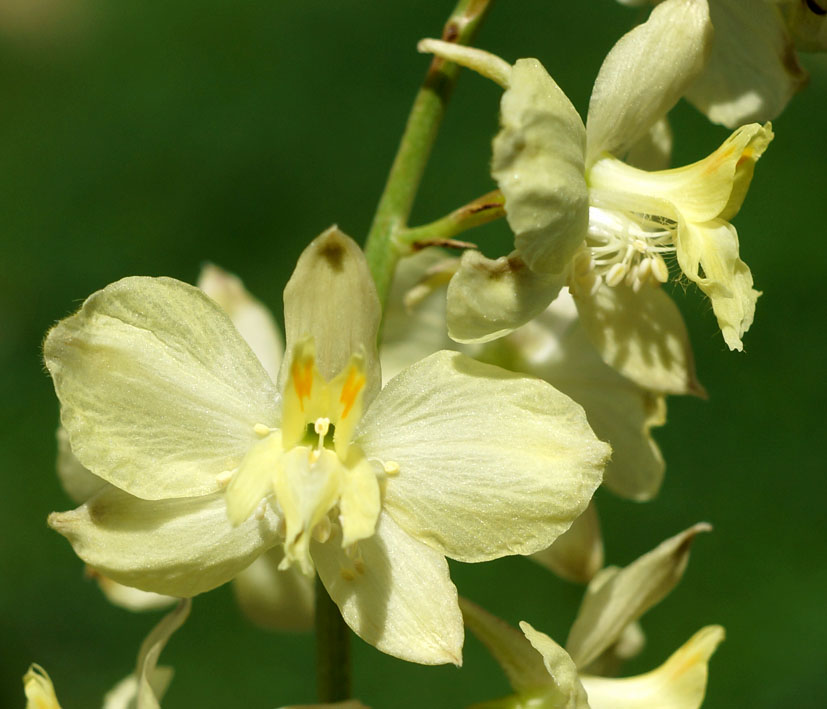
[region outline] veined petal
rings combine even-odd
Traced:
[[[259,423],[273,425],[278,419],[275,387],[224,311],[197,288],[172,279],[135,277],[121,280],[90,296],[78,313],[60,322],[48,333],[43,352],[61,404],[61,420],[70,437],[72,451],[88,470],[132,494],[147,499],[200,495],[220,488],[215,476],[237,465],[255,438],[254,426]]]
[[[501,100],[501,129],[493,143],[492,174],[504,196],[507,221],[515,235],[515,247],[533,272],[554,274],[562,272],[585,236],[588,220],[588,191],[584,174],[585,129],[579,116],[569,100],[536,59],[519,59],[513,67],[509,85]]]
[[[626,194],[625,208],[665,216],[671,219],[701,222],[717,218],[730,219],[738,212],[747,192],[756,163],[774,137],[770,125],[751,124],[742,127],[731,134],[718,149],[704,159],[686,166],[654,172],[640,170],[610,157],[604,157],[594,164],[589,174],[589,183],[593,190]],[[665,214],[659,210],[658,200],[667,202],[674,206],[674,212]]]
[[[753,278],[748,266],[739,258],[739,244],[736,230],[730,223],[719,219],[702,224],[688,224],[679,229],[676,241],[678,261],[684,274],[699,286],[709,298],[725,341],[731,350],[743,350],[742,338],[753,322],[756,302],[761,293],[753,288]]]
[[[681,578],[688,562],[691,542],[698,533],[712,529],[708,524],[699,523],[664,542],[623,569],[608,567],[592,579],[570,632],[566,647],[577,667],[584,668],[618,639],[625,628],[668,594]]]
[[[447,294],[447,316],[448,333],[453,340],[463,343],[487,342],[507,334],[542,312],[559,291],[565,280],[560,276],[550,276],[536,273],[530,269],[516,253],[494,260],[488,259],[476,251],[466,251],[462,258],[459,268],[449,283]]]
[[[642,675],[619,679],[581,675],[580,680],[588,695],[589,705],[594,709],[698,709],[701,705],[705,694],[708,672],[708,662],[718,645],[724,638],[724,629],[719,626],[707,626],[696,633],[659,668]]]
[[[562,578],[578,583],[587,583],[603,565],[604,552],[601,529],[593,499],[584,512],[573,523],[571,527],[548,548],[532,555],[532,559],[549,569]]]
[[[229,316],[241,335],[258,358],[271,380],[276,381],[284,347],[280,332],[270,311],[247,291],[240,279],[213,264],[207,264],[202,269],[197,286],[216,302]]]
[[[280,544],[266,551],[235,577],[232,584],[234,595],[245,616],[258,626],[269,629],[285,631],[303,631],[312,628],[314,613],[314,582],[293,566],[283,571],[278,568],[284,557],[283,550]]]
[[[587,124],[587,165],[591,165],[602,153],[607,152],[620,157],[672,108],[701,70],[710,47],[713,32],[706,0],[666,0],[653,9],[647,21],[630,31],[617,42],[605,58],[594,85],[589,106]]]
[[[506,674],[512,688],[517,692],[531,691],[543,687],[553,687],[554,683],[547,670],[542,659],[520,631],[465,598],[460,598],[460,606],[466,626],[483,643]]]
[[[624,285],[609,287],[604,285],[593,295],[577,295],[575,299],[583,328],[605,363],[644,389],[664,394],[693,394],[703,395],[704,391],[697,379],[688,333],[680,312],[670,297],[659,287],[645,286],[635,293],[633,289]]]
[[[562,709],[590,709],[591,705],[583,686],[579,679],[576,666],[565,650],[545,634],[535,630],[531,625],[524,621],[519,624],[527,639],[535,649],[542,655],[544,664],[553,682],[556,696],[549,696],[550,706]]]
[[[49,515],[49,525],[69,540],[78,556],[100,573],[120,583],[148,591],[180,597],[188,597],[209,590],[230,580],[264,551],[278,542],[278,518],[268,507],[262,520],[251,519],[234,528],[229,521],[223,494],[146,502],[112,487],[104,490],[82,506],[72,511]]]
[[[710,4],[711,21],[715,28],[715,37],[705,68],[687,91],[685,97],[712,121],[733,129],[748,122],[770,120],[780,114],[792,96],[806,85],[809,74],[799,65],[791,37],[784,24],[780,9],[773,3],[762,0],[716,0]]]
[[[358,545],[359,557],[354,561],[341,549],[341,537],[336,533],[324,544],[314,542],[312,552],[319,575],[330,596],[338,606],[345,621],[356,634],[381,651],[404,660],[425,664],[461,664],[463,629],[456,589],[450,579],[447,563],[442,555],[409,536],[384,511],[379,518],[375,534]]]
[[[600,481],[610,449],[593,435],[581,407],[546,383],[473,360],[459,353],[442,351],[424,359],[395,377],[382,391],[361,422],[356,440],[368,457],[398,463],[400,472],[387,480],[384,506],[396,522],[411,535],[442,553],[462,561],[482,561],[510,554],[529,554],[549,546],[582,513]],[[481,402],[496,402],[496,406],[486,406]]]
[[[316,365],[325,380],[330,381],[345,368],[354,352],[364,352],[366,377],[365,402],[369,403],[381,386],[381,376],[378,359],[377,340],[381,308],[364,254],[356,243],[334,226],[325,231],[305,248],[284,291],[284,306],[286,345],[286,355],[280,374],[280,391],[284,388],[290,370],[293,351],[297,343],[312,337],[316,350]]]

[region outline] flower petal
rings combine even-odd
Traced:
[[[26,709],[60,709],[52,681],[44,669],[40,665],[32,663],[23,678],[24,692],[27,700]]]
[[[716,0],[710,4],[711,21],[715,28],[715,36],[709,57],[703,71],[686,92],[686,98],[712,121],[732,129],[749,122],[770,120],[780,114],[792,96],[806,85],[809,75],[798,63],[792,40],[784,24],[780,9],[775,4],[759,0]]]
[[[68,435],[64,427],[59,426],[57,430],[57,472],[59,480],[64,491],[76,504],[82,504],[108,484],[105,480],[95,475],[85,468],[71,451]]]
[[[345,621],[357,635],[381,651],[404,660],[425,664],[461,663],[463,628],[456,589],[450,579],[447,563],[442,555],[409,536],[384,511],[379,518],[375,534],[357,545],[361,558],[354,562],[341,548],[341,538],[336,531],[326,543],[313,542],[312,555],[320,577],[330,596],[340,609]]]
[[[532,270],[541,273],[561,273],[584,238],[588,222],[588,191],[584,174],[585,129],[579,116],[569,100],[536,59],[519,59],[512,69],[509,88],[501,99],[501,129],[493,143],[492,174],[504,196],[507,220],[515,236],[516,249]]]
[[[330,381],[345,368],[354,353],[364,352],[367,380],[364,403],[369,403],[382,385],[377,350],[377,340],[381,308],[369,269],[363,253],[355,242],[334,226],[322,233],[305,248],[284,291],[286,354],[280,373],[280,390],[284,390],[295,346],[309,337],[314,339],[317,368],[326,381]]]
[[[121,584],[97,573],[94,569],[87,567],[87,573],[96,578],[99,587],[110,603],[134,612],[151,611],[167,607],[178,600],[174,597],[141,590]]]
[[[705,392],[697,379],[692,352],[686,327],[680,312],[668,294],[659,287],[645,286],[636,293],[630,287],[620,285],[616,287],[601,286],[594,295],[576,295],[575,299],[583,328],[605,363],[644,389],[664,394],[695,394],[703,396]]]
[[[282,338],[271,312],[248,292],[239,278],[212,264],[207,264],[202,269],[197,286],[216,302],[229,316],[241,335],[259,359],[268,375],[274,381],[276,380],[284,349]]]
[[[251,519],[236,527],[228,521],[223,494],[155,501],[141,500],[111,486],[74,511],[50,514],[49,524],[69,540],[78,556],[100,573],[120,583],[147,591],[182,597],[188,597],[209,590],[230,580],[264,551],[278,542],[278,519],[269,508],[262,520]]]
[[[743,350],[742,337],[752,324],[757,300],[761,293],[753,288],[753,279],[749,268],[739,257],[739,244],[736,229],[724,220],[714,220],[701,225],[689,224],[679,230],[677,241],[677,257],[682,270],[709,297],[724,339],[730,350]]]
[[[442,553],[462,561],[482,561],[510,554],[529,554],[549,546],[582,513],[600,481],[610,448],[595,438],[580,407],[546,383],[473,360],[459,353],[442,351],[424,359],[395,377],[382,391],[360,424],[356,439],[368,457],[398,463],[399,473],[388,479],[384,503],[390,515],[407,532]]]
[[[245,616],[258,626],[269,629],[285,631],[302,631],[312,629],[314,613],[314,582],[293,566],[285,570],[279,570],[279,565],[284,557],[283,550],[281,544],[266,551],[235,577],[232,584],[234,595]]]
[[[587,583],[603,565],[604,551],[599,521],[593,499],[584,512],[575,520],[570,528],[564,533],[548,548],[532,555],[532,559],[549,569],[562,578],[578,583]]]
[[[544,664],[553,681],[556,696],[547,697],[550,701],[549,706],[558,707],[562,709],[590,709],[590,704],[586,692],[579,679],[576,666],[565,650],[545,634],[537,631],[529,624],[523,620],[519,626],[533,647],[542,655]]]
[[[580,680],[588,695],[589,703],[592,709],[679,709],[698,709],[702,704],[706,689],[708,670],[708,662],[718,645],[724,638],[724,629],[719,626],[707,626],[696,633],[662,665],[653,671],[637,676],[619,679],[581,675]]]
[[[460,606],[466,626],[486,647],[505,673],[513,690],[517,692],[529,691],[542,687],[554,687],[554,682],[549,675],[541,658],[523,634],[504,621],[489,613],[479,606],[466,599],[461,597]]]
[[[711,530],[710,524],[699,523],[664,542],[623,569],[608,567],[595,576],[589,586],[567,640],[566,648],[579,669],[585,667],[618,639],[625,628],[668,594],[681,578],[688,562],[691,542],[698,533]]]
[[[597,76],[590,100],[587,123],[587,164],[591,165],[604,151],[620,157],[672,108],[701,70],[710,47],[713,32],[706,0],[666,0],[653,9],[647,21],[624,35],[608,53]]]
[[[453,340],[463,343],[475,343],[489,341],[507,334],[542,312],[559,291],[564,282],[563,278],[538,274],[529,269],[516,252],[492,261],[476,251],[467,251],[463,256],[459,268],[449,283],[447,295],[447,316],[448,333]]]
[[[670,164],[673,144],[673,135],[668,119],[664,117],[654,123],[647,132],[631,146],[625,158],[626,163],[642,170],[652,171],[668,169]]]
[[[137,496],[150,499],[196,495],[218,490],[217,475],[237,464],[256,437],[253,428],[257,423],[274,424],[278,416],[275,387],[226,314],[200,290],[171,278],[126,278],[90,296],[78,313],[60,322],[47,336],[43,352],[61,403],[61,417],[77,459],[94,474]]]

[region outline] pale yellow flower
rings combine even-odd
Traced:
[[[680,316],[658,286],[669,279],[668,261],[675,256],[684,276],[699,285],[711,301],[726,343],[733,349],[742,349],[741,338],[752,322],[758,292],[753,289],[751,272],[739,258],[737,235],[729,220],[737,213],[746,194],[755,164],[773,136],[769,126],[744,125],[708,158],[683,168],[646,172],[621,161],[640,141],[649,137],[703,67],[713,33],[707,5],[704,0],[666,0],[653,10],[648,20],[621,38],[608,54],[595,81],[585,126],[566,96],[536,59],[520,59],[512,66],[488,52],[425,39],[419,47],[477,70],[503,85],[500,132],[493,141],[492,173],[505,197],[507,218],[515,237],[515,253],[494,262],[469,251],[449,289],[449,327],[452,337],[467,343],[500,337],[540,313],[567,282],[573,288],[586,325],[605,361],[644,386],[665,393],[692,393],[691,361]],[[607,334],[603,317],[607,310],[623,310],[622,326]]]
[[[83,561],[115,581],[146,590],[187,597],[229,581],[269,549],[282,554],[280,565],[316,571],[353,631],[385,652],[422,663],[461,662],[462,623],[445,556],[468,562],[545,549],[583,511],[599,482],[609,449],[594,437],[579,406],[546,384],[468,359],[458,353],[438,352],[400,373],[381,390],[376,344],[380,306],[362,251],[334,227],[306,248],[285,291],[286,356],[275,385],[225,312],[196,288],[171,279],[127,278],[89,297],[79,313],[58,324],[47,337],[44,354],[61,402],[61,418],[79,462],[111,485],[77,510],[51,516],[50,524],[68,538]]]

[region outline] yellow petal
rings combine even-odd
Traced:
[[[593,709],[699,709],[705,696],[708,671],[708,661],[724,637],[724,630],[719,626],[707,626],[696,633],[662,665],[653,671],[638,676],[616,679],[581,675],[580,680],[588,695],[589,706]]]
[[[32,664],[26,673],[23,678],[24,688],[24,692],[27,700],[26,709],[61,709],[55,694],[54,687],[48,675],[40,665]]]

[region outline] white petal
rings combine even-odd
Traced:
[[[68,434],[61,425],[57,431],[57,472],[59,480],[63,489],[73,502],[81,504],[93,496],[109,483],[95,475],[85,468],[71,451]]]
[[[618,679],[581,675],[581,682],[588,695],[589,703],[592,709],[699,709],[705,696],[708,671],[708,662],[718,645],[724,638],[724,630],[719,626],[707,626],[698,632],[657,669],[642,675]]]
[[[330,596],[340,609],[345,621],[357,635],[381,651],[404,660],[425,664],[461,664],[463,629],[456,589],[450,579],[447,563],[442,555],[410,537],[387,514],[381,513],[374,537],[358,543],[361,559],[354,563],[341,548],[341,537],[336,533],[324,544],[313,542],[312,553],[318,573]]]
[[[98,476],[139,497],[154,499],[202,494],[218,489],[216,475],[237,465],[255,437],[253,428],[258,422],[273,426],[278,416],[275,387],[224,312],[200,290],[171,278],[126,278],[92,295],[77,314],[62,321],[48,334],[43,351],[61,403],[61,420],[69,435],[72,450],[82,464]]]
[[[620,157],[672,108],[701,70],[710,46],[713,32],[706,0],[666,0],[653,9],[647,21],[630,31],[617,42],[604,61],[594,85],[589,107],[587,125],[588,146],[586,163],[590,165],[604,151]]]
[[[69,539],[78,556],[100,573],[120,583],[148,591],[181,597],[188,597],[211,589],[228,581],[253,561],[257,556],[277,542],[278,519],[269,509],[262,520],[251,519],[234,528],[228,521],[223,494],[154,501],[141,500],[115,488],[108,488],[74,511],[50,514],[49,525]]]
[[[710,4],[710,16],[716,31],[710,54],[703,71],[686,92],[687,99],[707,116],[712,122],[722,124],[732,129],[749,122],[771,120],[780,113],[794,94],[807,84],[808,74],[798,63],[793,44],[778,7],[764,0],[716,0]]]
[[[593,499],[585,511],[574,521],[571,527],[554,542],[549,548],[533,554],[531,558],[549,569],[562,578],[579,583],[587,583],[603,565],[604,555],[603,543],[599,521]]]
[[[582,241],[588,225],[588,191],[584,174],[585,131],[581,119],[569,100],[536,59],[521,59],[513,66],[509,87],[501,101],[501,130],[493,141],[492,174],[504,196],[507,221],[515,235],[515,247],[530,268],[539,273],[561,273]]]
[[[302,574],[295,565],[283,571],[277,568],[284,557],[283,550],[280,545],[269,550],[260,556],[236,576],[232,584],[234,595],[243,613],[255,624],[268,629],[287,631],[302,631],[311,629],[313,625],[314,609],[314,580]]]
[[[365,402],[369,402],[381,386],[381,377],[378,360],[377,339],[381,308],[371,275],[363,253],[356,243],[334,226],[322,233],[305,248],[284,291],[284,306],[286,349],[279,380],[283,391],[289,371],[294,347],[311,336],[315,342],[316,367],[328,382],[343,370],[354,353],[364,352],[367,379]]]
[[[567,709],[590,709],[590,705],[583,687],[579,679],[576,666],[565,650],[545,634],[537,631],[529,624],[523,620],[519,625],[531,645],[542,655],[545,666],[555,685],[555,689],[559,694],[551,704],[554,708]]]
[[[549,546],[585,508],[599,482],[610,449],[594,437],[579,406],[546,383],[473,360],[459,353],[440,351],[397,375],[382,391],[361,422],[356,440],[369,458],[398,462],[399,473],[388,479],[384,503],[391,517],[413,536],[450,557],[465,561],[482,561],[509,554],[529,554]]]
[[[505,673],[513,690],[520,692],[528,691],[544,687],[554,687],[554,682],[548,673],[541,657],[527,640],[524,634],[482,608],[464,598],[460,598],[460,606],[466,626],[486,647]]]
[[[458,270],[449,283],[447,295],[447,324],[450,337],[457,342],[466,343],[486,342],[507,334],[542,312],[559,291],[564,282],[561,276],[549,276],[532,272],[515,251],[508,257],[501,257],[495,260],[488,259],[476,251],[467,251],[463,256]]]
[[[595,577],[589,587],[571,629],[566,645],[567,650],[578,667],[584,668],[618,639],[625,628],[668,594],[681,578],[688,562],[690,548],[692,541],[697,534],[712,529],[708,524],[699,523],[664,542],[623,569],[607,568]]]
[[[276,380],[284,349],[282,338],[271,312],[248,292],[239,278],[212,264],[207,264],[202,269],[197,285],[227,313],[241,335],[261,362],[265,370],[272,380]]]
[[[96,577],[99,587],[108,600],[114,605],[136,612],[156,610],[167,607],[176,601],[175,597],[142,590],[121,584],[99,574],[90,568],[87,572]]]
[[[627,163],[637,168],[650,171],[663,170],[669,168],[671,159],[673,140],[672,131],[666,116],[653,124],[647,133],[632,145],[624,158]]]
[[[697,379],[687,330],[680,312],[670,297],[660,287],[646,286],[636,293],[629,287],[621,285],[613,288],[604,285],[593,295],[580,295],[575,297],[582,324],[591,341],[607,364],[643,388],[663,394],[693,394],[703,395],[704,391]]]

